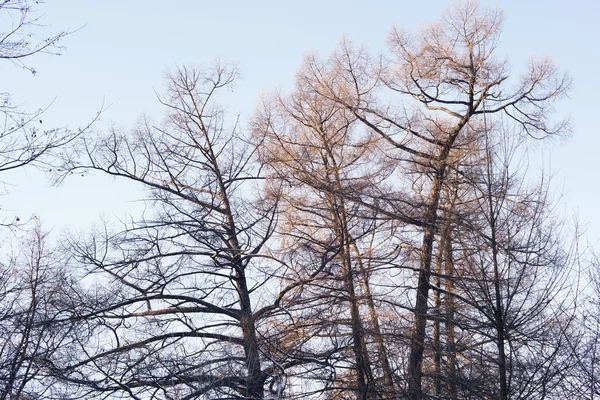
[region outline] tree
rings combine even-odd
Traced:
[[[31,232],[28,240],[20,246],[17,254],[0,264],[0,290],[2,294],[2,301],[0,305],[0,335],[2,342],[0,349],[0,399],[39,398],[49,396],[54,389],[54,379],[49,359],[68,353],[72,326],[66,320],[70,309],[64,305],[72,283],[59,252],[48,248],[46,234],[37,226]]]
[[[59,358],[68,351],[70,325],[65,322],[65,294],[72,283],[63,265],[64,260],[57,250],[48,248],[46,235],[37,224],[25,239],[16,235],[3,242],[3,253],[10,245],[17,247],[13,254],[4,255],[0,267],[0,399],[33,398],[49,395],[55,389],[49,359],[55,357]],[[0,173],[29,165],[40,168],[55,164],[62,150],[82,132],[65,129],[40,129],[42,111],[28,112],[13,104],[10,93],[0,92]],[[48,37],[39,37],[41,18],[33,5],[43,1],[11,0],[1,0],[0,5],[0,60],[36,74],[37,70],[29,64],[38,54],[58,55],[60,50],[59,41],[70,32],[62,31]],[[25,225],[18,218],[0,222],[1,226]]]
[[[554,396],[572,362],[566,348],[573,332],[575,313],[573,295],[569,290],[574,254],[569,254],[563,243],[568,243],[558,226],[560,219],[553,211],[548,192],[548,182],[543,180],[537,184],[527,184],[518,152],[523,149],[523,140],[512,137],[503,129],[487,126],[486,130],[494,130],[495,136],[486,135],[481,150],[480,162],[462,170],[462,192],[457,210],[462,209],[460,218],[455,218],[452,227],[452,260],[456,271],[439,277],[444,281],[452,280],[452,290],[436,285],[432,288],[451,298],[459,316],[459,330],[470,335],[467,351],[471,353],[471,375],[453,376],[454,384],[466,392],[478,392],[482,398],[495,398],[542,399]]]
[[[371,288],[373,275],[377,274],[373,255],[376,251],[378,235],[383,227],[364,218],[362,214],[369,211],[346,202],[344,194],[350,192],[356,195],[381,179],[383,167],[371,162],[377,139],[371,135],[363,135],[354,129],[355,118],[337,103],[325,101],[314,94],[300,77],[292,96],[276,96],[264,102],[264,106],[254,119],[254,136],[259,145],[259,152],[266,167],[267,189],[279,204],[279,237],[283,247],[280,254],[294,268],[281,278],[285,281],[299,281],[303,282],[282,301],[283,307],[292,317],[294,328],[290,335],[300,342],[303,354],[310,353],[313,360],[329,361],[335,377],[320,375],[319,380],[324,381],[321,390],[325,396],[349,398],[395,398],[393,375],[387,353]],[[374,354],[379,363],[370,362]],[[298,340],[300,326],[303,339]]]
[[[513,121],[521,134],[539,137],[558,134],[568,127],[563,121],[553,124],[550,119],[553,102],[565,93],[569,85],[569,78],[558,72],[549,59],[533,60],[515,89],[508,88],[509,74],[507,64],[496,59],[495,52],[501,30],[502,14],[495,10],[480,10],[476,2],[459,3],[445,14],[439,22],[422,28],[414,38],[398,29],[393,29],[389,41],[392,59],[384,65],[372,62],[366,51],[354,49],[346,40],[326,64],[313,57],[309,57],[304,72],[306,80],[315,93],[346,108],[368,129],[374,131],[389,143],[391,159],[396,161],[399,171],[418,171],[417,193],[404,189],[406,194],[399,198],[382,197],[389,199],[388,210],[397,221],[415,226],[421,231],[422,238],[413,310],[414,318],[407,369],[408,398],[421,399],[424,395],[422,389],[423,361],[430,308],[429,304],[435,243],[440,224],[440,198],[447,178],[453,152],[480,120],[503,114]]]
[[[269,357],[261,335],[261,327],[268,328],[266,320],[274,308],[270,291],[271,264],[263,250],[273,230],[274,209],[253,203],[252,190],[260,175],[253,160],[254,150],[243,137],[236,119],[229,125],[224,110],[215,100],[230,88],[237,76],[235,67],[216,63],[207,69],[182,67],[170,74],[167,96],[160,99],[167,111],[165,123],[156,126],[145,117],[130,135],[114,130],[101,139],[83,138],[80,151],[66,168],[71,171],[80,170],[98,171],[139,185],[147,191],[149,198],[143,202],[153,211],[125,223],[121,231],[112,234],[106,230],[72,242],[74,254],[89,279],[97,279],[100,283],[89,289],[75,309],[76,319],[89,336],[82,344],[77,360],[61,365],[62,377],[68,382],[90,388],[98,396],[128,396],[132,398],[167,398],[171,399],[218,398],[262,399],[266,390],[281,392],[283,366]]]
[[[570,354],[573,364],[570,368],[563,385],[563,397],[591,400],[599,398],[600,394],[600,381],[598,377],[599,351],[600,336],[598,332],[600,328],[600,277],[598,273],[600,264],[597,254],[592,252],[587,272],[590,285],[577,288],[582,292],[587,293],[588,297],[584,299],[583,304],[577,315],[578,319],[574,335],[569,336],[565,347]]]

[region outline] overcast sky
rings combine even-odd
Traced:
[[[417,1],[253,1],[49,0],[41,6],[46,33],[66,29],[78,31],[63,40],[64,52],[60,57],[38,56],[29,63],[39,71],[36,76],[5,63],[0,65],[3,90],[15,94],[14,100],[31,110],[52,105],[43,118],[45,127],[68,126],[75,128],[86,124],[103,104],[108,107],[95,129],[100,131],[109,126],[132,126],[142,112],[160,120],[161,110],[155,95],[163,89],[165,71],[179,64],[208,64],[217,57],[237,63],[243,75],[228,106],[233,114],[240,112],[243,119],[251,115],[260,93],[277,87],[290,88],[303,54],[312,50],[327,55],[343,35],[377,53],[384,48],[387,34],[394,24],[409,30],[435,20],[452,2],[439,0]],[[600,245],[600,215],[597,204],[600,197],[598,112],[599,75],[600,2],[594,1],[481,1],[482,6],[500,6],[505,12],[504,32],[498,54],[506,57],[517,72],[532,55],[548,55],[575,80],[569,97],[559,104],[559,113],[570,116],[574,126],[572,138],[536,148],[535,159],[543,159],[554,175],[553,187],[557,194],[564,193],[560,207],[568,220],[577,215],[592,244]],[[9,186],[10,194],[0,200],[7,218],[39,215],[46,228],[59,232],[62,228],[85,229],[103,214],[111,217],[140,207],[131,200],[140,197],[133,186],[98,176],[74,177],[58,188],[50,188],[39,172],[30,169],[3,176],[0,180],[17,186]]]

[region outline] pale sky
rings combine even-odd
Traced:
[[[61,57],[39,56],[29,61],[40,73],[34,76],[7,63],[0,64],[2,91],[13,92],[15,101],[32,111],[54,102],[43,118],[45,127],[85,125],[103,103],[110,106],[96,127],[99,131],[108,126],[132,126],[142,111],[159,120],[162,111],[154,93],[162,91],[164,71],[179,64],[208,64],[217,57],[237,64],[242,74],[229,105],[232,114],[241,113],[243,120],[251,115],[261,91],[269,92],[276,87],[290,88],[303,54],[313,49],[326,57],[343,35],[377,53],[384,47],[387,34],[394,24],[409,30],[436,19],[452,2],[439,0],[417,1],[261,1],[242,1],[68,0],[48,0],[41,8],[47,33],[64,29],[79,30],[63,40],[65,49]],[[559,207],[569,221],[577,214],[582,227],[588,230],[588,239],[598,250],[600,243],[600,217],[596,204],[600,198],[599,159],[600,140],[596,119],[599,115],[597,97],[600,92],[600,47],[597,42],[600,37],[600,2],[591,0],[553,1],[480,1],[483,6],[498,6],[505,11],[505,28],[498,54],[506,57],[517,72],[532,55],[548,55],[575,80],[569,97],[559,104],[559,113],[570,116],[574,126],[572,138],[536,148],[535,158],[543,158],[554,174],[553,186],[557,194],[564,193]],[[38,171],[28,170],[1,176],[0,180],[16,185],[0,201],[6,220],[18,215],[22,220],[36,213],[46,228],[58,232],[68,227],[74,230],[85,229],[103,214],[110,218],[140,207],[131,200],[141,197],[135,187],[96,175],[72,178],[60,187],[53,189]]]

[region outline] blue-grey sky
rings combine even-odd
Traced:
[[[384,48],[387,34],[394,24],[410,30],[434,20],[450,5],[451,1],[342,1],[308,0],[297,2],[253,0],[249,1],[49,0],[40,7],[47,33],[63,29],[81,29],[61,41],[66,48],[60,57],[38,56],[29,61],[40,73],[36,76],[5,63],[0,65],[3,89],[15,95],[14,100],[30,110],[53,104],[43,118],[45,126],[81,126],[88,122],[103,103],[110,106],[103,114],[98,129],[112,125],[132,126],[142,111],[160,120],[161,111],[154,92],[161,92],[165,70],[179,64],[206,64],[217,58],[237,63],[242,75],[229,105],[233,113],[240,112],[244,119],[251,114],[261,91],[269,91],[278,86],[290,88],[303,54],[313,49],[326,56],[344,34],[376,53]],[[502,7],[506,16],[499,54],[506,55],[516,71],[533,55],[548,55],[575,80],[569,97],[559,104],[559,112],[570,116],[574,126],[572,138],[535,149],[554,173],[553,185],[557,193],[564,192],[561,207],[568,217],[576,213],[582,226],[588,229],[588,240],[595,244],[600,243],[600,214],[596,210],[600,189],[598,161],[600,144],[596,119],[599,113],[596,99],[600,92],[599,64],[600,2],[589,0],[555,1],[481,1],[482,6]],[[0,179],[15,185],[0,201],[8,219],[17,214],[22,220],[33,214],[39,215],[47,229],[84,229],[103,213],[111,217],[140,206],[130,201],[139,197],[134,187],[99,176],[74,177],[58,188],[51,188],[38,172],[30,169],[4,176]]]

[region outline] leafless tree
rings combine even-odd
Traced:
[[[166,122],[156,125],[144,118],[133,132],[124,134],[116,130],[101,139],[83,138],[81,150],[66,168],[70,170],[100,171],[146,188],[149,197],[144,201],[148,209],[142,217],[124,223],[123,229],[115,234],[105,230],[73,242],[73,249],[88,278],[97,280],[77,310],[77,319],[89,332],[89,339],[82,346],[82,352],[77,360],[61,366],[67,381],[92,388],[100,396],[114,395],[134,398],[205,399],[225,398],[262,399],[266,390],[281,394],[285,367],[269,356],[262,338],[269,335],[267,318],[276,307],[271,284],[271,261],[263,249],[273,231],[275,206],[265,206],[256,202],[255,186],[260,180],[253,147],[244,139],[236,119],[230,122],[216,99],[231,88],[238,74],[234,66],[217,63],[206,69],[182,67],[170,74],[167,94],[161,101],[167,109]]]
[[[560,217],[553,212],[546,180],[534,185],[526,183],[524,163],[519,161],[519,150],[523,150],[523,141],[495,128],[495,135],[485,135],[483,139],[481,165],[463,169],[463,190],[460,207],[465,209],[460,220],[455,221],[452,240],[453,264],[457,270],[450,276],[443,276],[442,280],[453,280],[452,292],[434,285],[434,291],[441,291],[452,298],[459,315],[459,331],[469,334],[469,343],[466,349],[471,355],[470,368],[477,374],[453,378],[463,392],[472,392],[477,385],[479,397],[505,399],[556,398],[557,388],[565,378],[565,373],[572,361],[566,348],[574,327],[575,307],[574,292],[569,288],[574,257],[569,247],[571,241],[565,237],[559,226]]]
[[[428,320],[433,256],[439,225],[440,200],[453,150],[484,116],[488,118],[503,114],[514,121],[521,133],[539,138],[560,133],[569,126],[565,122],[551,123],[550,115],[554,101],[562,96],[569,87],[569,79],[558,71],[549,59],[533,60],[515,88],[509,86],[509,71],[506,63],[497,59],[495,53],[501,29],[502,13],[495,10],[481,10],[474,1],[457,4],[444,14],[440,21],[422,28],[413,37],[397,28],[393,30],[389,39],[391,53],[390,62],[374,62],[365,50],[355,48],[346,40],[325,64],[315,57],[309,57],[306,62],[308,67],[303,69],[307,83],[318,94],[345,107],[357,119],[389,143],[391,159],[396,160],[400,171],[414,171],[416,165],[421,170],[417,191],[400,198],[391,198],[388,209],[394,211],[396,220],[418,227],[423,232],[414,302],[414,319],[407,370],[408,396],[412,399],[422,399],[423,358]]]
[[[0,335],[2,339],[0,349],[0,399],[40,398],[55,393],[54,379],[50,360],[67,353],[70,346],[71,324],[65,321],[68,317],[69,308],[65,304],[65,296],[69,296],[70,279],[60,252],[48,248],[46,234],[37,226],[12,257],[6,257],[7,261],[0,264],[0,290],[2,294],[2,300],[0,304]]]
[[[570,354],[574,364],[569,368],[563,387],[563,398],[579,398],[589,400],[600,398],[600,380],[598,376],[598,369],[600,358],[599,351],[600,333],[600,284],[599,269],[600,263],[597,255],[592,250],[591,259],[586,261],[590,268],[586,271],[589,285],[582,285],[580,290],[587,293],[588,297],[584,299],[577,314],[578,321],[576,334],[569,337],[565,347]]]
[[[66,354],[69,348],[70,324],[64,322],[67,308],[64,295],[71,283],[61,254],[49,246],[47,236],[37,224],[33,229],[22,237],[12,237],[3,241],[2,250],[3,254],[0,270],[0,399],[27,398],[37,398],[54,393],[55,388],[50,358]],[[40,168],[55,164],[61,151],[80,133],[64,129],[42,129],[42,111],[27,112],[12,102],[11,93],[0,92],[0,173],[29,165]],[[1,0],[0,5],[0,61],[27,70],[36,75],[36,70],[30,64],[37,54],[57,55],[60,50],[59,41],[70,32],[62,31],[47,37],[39,36],[44,27],[41,23],[41,16],[35,7],[43,1]],[[1,226],[25,225],[17,218],[0,222]]]
[[[293,342],[301,343],[304,353],[313,345],[312,354],[327,355],[335,377],[321,374],[319,380],[324,381],[323,392],[329,397],[395,398],[393,374],[381,330],[378,312],[371,288],[374,260],[377,244],[376,237],[382,225],[360,216],[363,212],[373,213],[346,201],[344,193],[357,194],[383,179],[385,166],[376,165],[373,149],[377,140],[356,130],[355,117],[337,103],[325,100],[314,94],[300,77],[292,96],[274,96],[266,101],[254,121],[254,136],[267,171],[267,188],[279,204],[280,226],[278,231],[282,246],[282,254],[294,268],[281,278],[285,281],[302,281],[283,301],[286,311],[293,315]],[[330,350],[323,352],[323,347],[328,341]]]

